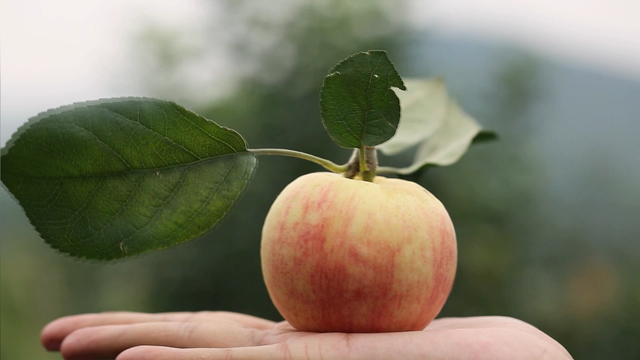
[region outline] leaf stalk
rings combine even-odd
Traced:
[[[249,152],[258,155],[276,155],[292,157],[301,159],[316,163],[317,164],[332,172],[337,173],[343,173],[347,170],[348,166],[347,164],[341,165],[336,164],[329,160],[322,158],[306,153],[298,151],[286,149],[264,148],[266,149],[248,149]]]
[[[377,172],[383,174],[393,174],[397,175],[401,174],[406,175],[406,171],[403,171],[403,169],[392,167],[378,167]]]

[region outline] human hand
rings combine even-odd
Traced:
[[[362,334],[298,332],[286,322],[278,323],[247,315],[225,312],[173,313],[153,314],[116,312],[110,313],[77,315],[61,318],[50,323],[42,330],[41,341],[49,351],[60,351],[66,360],[115,358],[119,360],[212,360],[223,359],[246,360],[315,360],[438,359],[571,359],[569,353],[557,342],[533,326],[514,318],[500,317],[445,318],[434,320],[424,331]]]

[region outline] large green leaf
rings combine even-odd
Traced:
[[[378,147],[385,155],[394,155],[417,145],[418,147],[413,164],[398,171],[401,175],[411,174],[426,166],[443,166],[450,165],[459,160],[472,143],[496,139],[495,133],[483,129],[477,121],[464,112],[460,106],[448,95],[444,81],[440,78],[434,79],[406,79],[407,91],[403,92],[397,92],[402,108],[402,115],[400,125],[396,134],[392,139]]]
[[[363,146],[375,146],[388,140],[394,135],[400,119],[400,104],[398,98],[390,88],[394,87],[404,90],[405,87],[402,80],[384,51],[368,51],[353,55],[343,60],[334,67],[325,78],[321,91],[320,101],[322,121],[332,139],[340,146],[347,148],[359,148]]]
[[[247,152],[244,139],[235,131],[225,128],[174,103],[152,99],[122,98],[76,104],[43,113],[32,119],[16,133],[2,151],[1,179],[4,184],[19,202],[30,220],[45,241],[58,250],[76,257],[104,260],[117,259],[171,246],[197,237],[217,224],[231,208],[249,181],[256,165],[255,157]]]

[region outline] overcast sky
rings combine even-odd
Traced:
[[[122,63],[128,35],[140,21],[155,20],[170,26],[190,27],[203,12],[201,0],[160,1],[144,0],[0,0],[0,58],[1,144],[3,145],[18,126],[34,113],[76,101],[125,95],[123,89],[114,87],[110,77]],[[640,0],[543,0],[535,1],[513,0],[412,0],[411,21],[416,27],[427,28],[437,33],[495,41],[504,41],[552,59],[581,64],[618,75],[640,79]],[[145,95],[135,93],[135,89],[126,89],[126,95]]]
[[[640,0],[540,0],[536,1],[524,0],[413,0],[412,22],[418,26],[433,29],[440,32],[493,40],[506,41],[534,51],[540,55],[569,62],[580,63],[612,72],[640,79]]]

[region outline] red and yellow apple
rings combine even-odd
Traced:
[[[422,330],[435,318],[443,306],[452,288],[457,264],[457,249],[454,228],[447,212],[439,200],[426,190],[413,182],[376,176],[373,182],[351,179],[333,173],[313,173],[301,177],[289,184],[275,200],[266,218],[262,233],[261,254],[263,277],[272,300],[283,317],[298,330],[320,332],[384,332]]]

